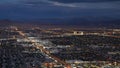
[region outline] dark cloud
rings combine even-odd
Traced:
[[[53,1],[64,3],[74,3],[87,2],[109,2],[116,1],[120,1],[120,0],[50,0]]]
[[[110,17],[114,19],[119,18],[120,18],[120,1],[118,0],[9,0],[11,1],[7,0],[3,0],[1,1],[0,2],[0,19],[6,18],[8,19],[12,19],[17,20],[15,19],[22,20],[27,20],[25,19],[29,20],[36,19],[34,20],[38,19],[38,20],[42,18],[48,19],[51,18],[68,18],[66,19],[73,18],[83,18],[87,19],[92,18],[89,20],[95,20],[95,19],[100,17],[100,19],[105,19],[103,18],[107,19],[104,17]]]
[[[38,0],[23,0],[19,2],[22,2],[20,3],[29,4],[47,4],[43,2],[44,1]]]
[[[70,7],[74,8],[72,7],[77,8],[75,7],[80,8],[91,9],[96,8],[94,9],[99,9],[104,8],[102,9],[108,8],[106,9],[111,8],[115,8],[116,9],[117,7],[117,10],[120,5],[117,3],[120,3],[120,1],[114,0],[115,1],[111,0],[107,1],[109,0],[76,0],[78,1],[72,0],[21,0],[21,4],[22,3],[25,5],[30,6],[28,7],[32,6],[37,7],[46,6],[51,7],[49,6],[57,7],[55,6],[66,7]],[[114,2],[109,2],[112,1]]]

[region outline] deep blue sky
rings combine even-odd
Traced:
[[[84,18],[88,20],[96,20],[98,19],[103,20],[107,19],[105,20],[114,19],[120,19],[120,0],[0,0],[0,19],[4,19],[19,20],[37,20],[41,19],[58,18],[70,19],[73,18]]]

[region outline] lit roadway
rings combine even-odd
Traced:
[[[120,36],[108,35],[98,35],[100,36],[104,36],[114,38],[120,38]]]
[[[45,47],[41,46],[43,44],[38,44],[34,41],[36,40],[32,40],[27,37],[22,31],[18,30],[18,28],[16,26],[15,30],[22,36],[27,40],[28,40],[37,48],[38,48],[44,53],[55,60],[55,61],[64,65],[68,67],[66,68],[71,68],[70,65],[71,64],[69,64],[64,61],[63,61],[60,59],[53,55],[51,55],[51,53],[47,50],[43,48]]]

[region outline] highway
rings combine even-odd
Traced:
[[[45,47],[41,46],[44,44],[39,44],[34,41],[36,40],[32,40],[27,37],[23,32],[16,27],[15,30],[22,36],[27,40],[28,40],[38,49],[39,49],[45,54],[54,59],[54,61],[55,61],[62,64],[68,68],[71,68],[70,64],[69,64],[64,61],[53,55],[51,55],[51,53],[47,50],[43,48]]]

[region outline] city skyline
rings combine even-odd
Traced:
[[[120,68],[120,0],[0,0],[0,68]]]

